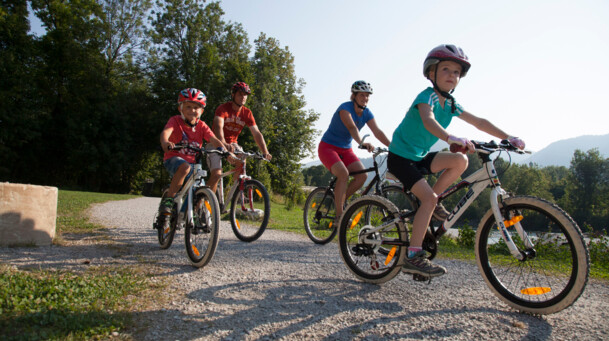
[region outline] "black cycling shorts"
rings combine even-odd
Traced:
[[[387,165],[388,171],[392,173],[403,185],[405,190],[410,191],[416,182],[423,178],[424,175],[431,174],[431,164],[434,158],[437,154],[437,152],[428,153],[421,161],[415,161],[404,158],[389,151],[387,161]]]

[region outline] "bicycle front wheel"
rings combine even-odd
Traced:
[[[395,277],[401,270],[401,266],[406,256],[408,242],[408,234],[395,205],[385,198],[371,195],[362,197],[349,204],[343,214],[339,228],[339,246],[342,259],[352,273],[361,280],[371,283],[383,283]],[[365,215],[368,211],[371,221],[366,221]]]
[[[231,225],[234,233],[239,240],[246,242],[251,242],[256,240],[262,235],[266,228],[270,217],[270,201],[268,193],[263,184],[256,180],[246,180],[234,194],[231,202],[230,215]]]
[[[170,247],[173,241],[175,235],[177,223],[177,212],[176,205],[175,203],[173,209],[172,207],[171,215],[167,216],[161,216],[158,211],[155,220],[155,227],[157,230],[157,236],[161,249],[166,249]],[[168,187],[163,192],[161,199],[161,202],[167,195]]]
[[[501,210],[508,234],[524,258],[520,260],[511,255],[494,218],[493,214],[489,211],[482,220],[476,235],[476,259],[481,273],[490,289],[504,302],[515,309],[526,312],[540,314],[548,314],[558,312],[572,305],[582,293],[587,283],[589,272],[589,255],[579,227],[569,215],[557,206],[543,199],[525,196],[504,199]],[[525,235],[518,235],[517,224],[521,225]]]
[[[333,192],[325,187],[318,187],[311,192],[307,198],[303,212],[304,224],[305,230],[312,241],[317,244],[325,244],[331,241],[335,236],[338,230],[333,224],[334,219],[336,215],[335,210],[334,196]]]
[[[219,231],[220,211],[216,196],[209,188],[204,187],[196,190],[193,211],[193,224],[188,223],[185,230],[185,243],[187,254],[193,266],[198,267],[202,267],[209,263],[213,256],[216,250],[219,238]]]

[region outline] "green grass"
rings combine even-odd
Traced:
[[[156,290],[162,290],[161,286],[148,282],[148,277],[141,268],[127,267],[114,268],[90,267],[86,273],[79,273],[60,271],[22,270],[0,263],[0,340],[79,340],[117,338],[113,333],[121,333],[131,322],[131,312],[142,307],[142,298],[153,297]],[[92,204],[96,203],[133,198],[138,196],[68,191],[60,190],[58,195],[57,226],[57,234],[89,232],[101,227],[88,221],[86,211]]]
[[[100,226],[89,222],[85,212],[93,204],[116,200],[124,200],[139,197],[135,195],[109,194],[103,193],[84,192],[60,190],[58,194],[57,221],[57,234],[61,234],[62,232],[71,233],[85,232],[93,230],[102,226]]]
[[[113,333],[119,333],[131,322],[129,312],[149,285],[143,276],[133,274],[127,269],[112,272],[105,269],[95,269],[93,273],[77,274],[66,272],[51,272],[45,271],[23,272],[0,265],[0,340],[77,340],[108,337]]]

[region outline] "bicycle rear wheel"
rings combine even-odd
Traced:
[[[187,222],[185,232],[185,243],[187,254],[193,266],[198,267],[202,267],[209,263],[213,256],[216,250],[219,238],[219,230],[220,212],[216,196],[209,188],[204,187],[196,190],[193,211],[193,217],[194,225]]]
[[[503,240],[492,212],[488,212],[482,220],[476,235],[476,259],[481,273],[490,289],[504,302],[515,309],[526,312],[540,314],[551,314],[565,309],[577,300],[585,288],[589,273],[589,255],[579,227],[568,214],[557,206],[540,198],[521,196],[504,199],[501,211],[509,236],[524,256],[524,260],[519,260],[512,256]],[[515,224],[520,224],[533,245],[527,246],[527,238],[523,238],[517,233]]]
[[[264,232],[267,226],[270,215],[270,201],[268,193],[263,184],[256,180],[251,179],[244,182],[243,187],[238,189],[233,196],[231,203],[230,214],[231,225],[234,233],[240,241],[249,242],[257,240]]]
[[[175,203],[170,216],[161,216],[158,211],[155,220],[155,227],[157,230],[157,236],[161,249],[166,249],[170,247],[173,241],[175,235],[177,222],[177,209]],[[163,192],[162,196],[161,201],[165,198],[168,190],[167,187]]]
[[[339,231],[339,246],[342,259],[352,273],[361,280],[372,283],[383,283],[393,278],[400,273],[403,261],[406,256],[408,242],[408,234],[402,221],[396,218],[399,214],[395,205],[385,198],[371,195],[362,197],[352,202],[346,209],[341,220]],[[371,221],[366,221],[365,216],[367,211]]]
[[[336,215],[335,210],[334,195],[332,190],[329,190],[325,187],[318,187],[311,192],[307,198],[303,212],[304,224],[305,230],[312,241],[317,244],[325,244],[331,241],[335,236],[338,230],[333,224],[334,219]]]

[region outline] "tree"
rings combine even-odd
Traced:
[[[303,169],[302,172],[306,186],[327,186],[332,178],[334,176],[322,165],[316,165]]]
[[[567,187],[567,193],[569,205],[568,210],[581,227],[588,224],[596,228],[607,228],[609,224],[609,159],[605,159],[601,157],[597,148],[589,150],[586,154],[579,150],[575,151],[569,170],[569,181]]]
[[[0,83],[0,181],[20,181],[25,178],[24,173],[27,173],[27,168],[21,166],[20,160],[25,159],[30,161],[35,160],[36,153],[31,149],[39,138],[41,123],[39,119],[39,110],[42,98],[38,93],[36,70],[39,70],[40,62],[36,49],[35,38],[28,34],[30,27],[28,19],[27,4],[25,0],[13,1],[2,0],[0,10],[0,73],[2,81]]]
[[[252,110],[256,115],[256,121],[267,142],[269,151],[273,156],[273,161],[268,167],[272,182],[272,189],[280,193],[293,190],[293,187],[302,185],[298,181],[300,173],[300,161],[312,150],[315,131],[313,127],[319,115],[312,111],[304,111],[305,103],[302,93],[303,80],[296,78],[294,68],[294,58],[287,48],[280,48],[278,40],[268,37],[263,32],[255,42],[256,48],[252,62],[252,67],[254,75],[254,92],[251,104]]]

